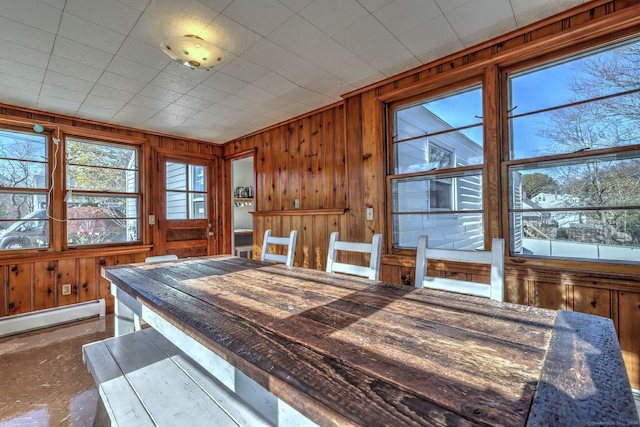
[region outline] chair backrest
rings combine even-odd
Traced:
[[[261,258],[262,261],[273,261],[283,263],[289,266],[293,266],[295,254],[296,246],[297,230],[291,230],[289,237],[279,237],[271,236],[271,230],[269,229],[265,231],[263,243]],[[282,255],[273,253],[269,253],[269,247],[272,245],[287,245],[287,255]]]
[[[177,260],[179,256],[172,254],[167,254],[169,255],[152,256],[145,258],[145,262],[157,262],[164,261]]]
[[[375,234],[372,239],[372,243],[338,241],[339,232],[332,232],[330,238],[326,271],[333,273],[343,273],[365,277],[372,280],[378,280],[380,273],[380,263],[382,240],[382,234]],[[336,260],[337,251],[349,251],[370,254],[370,261],[369,266],[363,266],[338,262]]]
[[[463,251],[447,249],[436,249],[428,248],[428,236],[420,236],[418,242],[416,260],[415,286],[419,288],[424,287],[485,297],[504,302],[504,240],[499,238],[492,239],[492,251]],[[427,275],[427,262],[432,259],[490,265],[490,284],[480,283],[449,278],[431,277]]]

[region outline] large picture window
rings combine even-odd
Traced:
[[[482,88],[479,83],[461,89],[434,96],[425,96],[407,101],[390,104],[390,122],[391,126],[390,147],[392,171],[388,177],[390,182],[392,243],[394,249],[416,248],[419,235],[428,235],[429,247],[450,248],[465,250],[484,249],[482,168],[484,161]]]
[[[47,137],[40,134],[1,130],[0,138],[0,250],[13,250],[49,247],[49,227],[48,210],[50,181],[49,172],[49,154]]]
[[[640,42],[635,40],[602,48],[563,60],[508,74],[508,121],[510,149],[508,165],[509,183],[509,224],[512,255],[623,261],[640,261]]]
[[[88,141],[68,138],[66,142],[66,189],[71,191],[71,195],[66,198],[67,226],[67,242],[69,246],[79,246],[122,243],[139,241],[140,215],[140,200],[138,158],[138,150],[134,147],[102,142]]]

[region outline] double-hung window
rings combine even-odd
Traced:
[[[636,39],[596,49],[568,58],[522,70],[507,71],[508,103],[506,110],[510,150],[507,165],[509,181],[509,224],[511,255],[617,261],[640,261],[640,40]]]
[[[49,168],[49,154],[47,137],[41,134],[0,130],[0,250],[13,250],[49,247],[49,221],[48,216],[50,183]]]
[[[482,85],[478,83],[436,94],[427,94],[388,104],[390,169],[388,179],[391,213],[392,250],[415,249],[419,235],[427,235],[429,247],[471,250],[484,249],[483,175],[484,155]]]
[[[140,211],[141,199],[139,179],[139,156],[137,147],[103,142],[66,138],[66,235],[68,247],[135,242],[140,241]]]

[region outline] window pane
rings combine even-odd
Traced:
[[[180,190],[187,191],[187,166],[186,164],[167,162],[166,165],[166,190]]]
[[[511,159],[517,159],[574,152],[587,149],[592,150],[636,144],[640,143],[640,93],[626,95],[526,116],[510,119],[512,148]]]
[[[205,167],[196,165],[189,165],[190,177],[189,175],[190,187],[190,191],[194,191],[205,192],[206,190],[206,184]]]
[[[622,92],[640,88],[640,81],[638,69],[640,43],[636,41],[605,50],[601,50],[566,61],[512,75],[509,81],[510,87],[510,105],[511,115],[517,115]]]
[[[138,189],[138,175],[137,171],[124,170],[118,169],[109,169],[90,167],[69,165],[67,168],[67,188],[74,190],[121,192],[135,193]]]
[[[187,199],[186,197],[187,193],[183,192],[176,192],[166,191],[166,202],[167,208],[166,215],[167,219],[187,219]]]
[[[137,161],[137,150],[134,148],[111,144],[83,141],[69,139],[66,141],[67,147],[67,159],[70,164],[100,167],[105,167],[111,169],[131,169],[135,170],[138,168]]]
[[[74,196],[67,204],[67,236],[69,245],[87,245],[135,242],[139,240],[139,197],[113,197],[97,195],[87,196]]]
[[[640,210],[567,211],[555,211],[543,217],[531,215],[527,213],[511,213],[510,234],[521,237],[512,242],[511,253],[549,257],[623,261],[640,261]],[[514,224],[519,224],[518,215],[522,216],[523,228],[519,229],[514,228]]]
[[[26,160],[40,162],[46,162],[48,158],[47,153],[47,138],[43,135],[39,135],[19,132],[7,131],[0,131],[0,157],[10,159]]]
[[[47,195],[40,193],[10,193],[0,192],[0,250],[10,250],[49,247],[49,222],[46,211],[47,207]]]
[[[465,174],[440,176],[434,175],[392,180],[392,194],[393,212],[429,212],[451,210],[461,211],[468,210],[483,210],[482,189],[482,176],[480,171],[471,171]]]
[[[432,98],[416,104],[395,110],[395,140],[400,141],[405,139],[459,128],[482,123],[482,89],[478,85],[466,90],[442,97]]]
[[[38,188],[45,189],[48,185],[48,168],[47,163],[39,163],[24,161],[4,160],[0,158],[0,186],[4,187],[23,188]]]
[[[394,227],[393,244],[394,248],[416,248],[418,237],[422,235],[428,235],[428,246],[432,248],[443,248],[465,250],[480,250],[484,249],[483,217],[482,213],[453,213],[449,214],[396,214],[392,215]]]
[[[44,189],[48,188],[47,140],[45,136],[18,132],[0,131],[0,187]]]
[[[205,195],[196,193],[197,194],[191,193],[189,194],[190,202],[190,206],[189,219],[199,219],[206,218],[206,204]]]

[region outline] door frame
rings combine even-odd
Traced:
[[[221,248],[221,253],[232,254],[233,238],[232,201],[234,192],[231,169],[231,165],[232,161],[248,157],[253,157],[254,202],[254,212],[259,210],[258,199],[257,195],[259,190],[256,175],[257,164],[256,159],[257,149],[252,149],[224,156],[223,159],[223,166],[222,203],[220,203],[222,210],[222,222],[220,230],[222,230],[221,239],[222,237]]]

